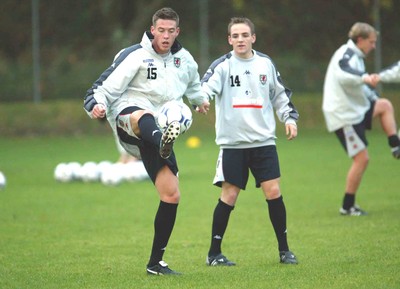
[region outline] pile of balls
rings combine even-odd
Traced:
[[[142,162],[138,161],[125,163],[113,163],[109,161],[102,161],[98,163],[91,161],[89,161],[82,164],[78,162],[66,162],[60,163],[55,167],[54,174],[55,181],[66,183],[66,182],[81,181],[86,183],[95,182],[100,182],[105,185],[118,185],[125,181],[137,181],[144,180],[149,178]]]

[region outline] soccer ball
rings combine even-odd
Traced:
[[[160,110],[157,116],[157,124],[161,130],[165,129],[171,122],[175,121],[179,121],[180,125],[180,134],[185,133],[190,127],[193,121],[192,117],[192,113],[189,107],[185,103],[177,101],[170,101],[163,105]]]
[[[4,174],[0,171],[0,190],[4,189],[6,185],[6,178]]]
[[[60,182],[69,182],[73,180],[73,172],[71,167],[66,163],[61,163],[57,165],[54,171],[54,179]]]
[[[130,162],[123,165],[125,166],[124,173],[124,179],[131,182],[143,180],[149,178],[148,174],[144,166],[142,161],[133,161],[135,162]]]
[[[68,162],[67,165],[71,171],[72,173],[72,179],[75,180],[81,180],[82,172],[82,165],[78,162]]]
[[[100,171],[99,171],[96,163],[91,161],[88,161],[83,164],[81,168],[81,178],[83,182],[94,182],[99,180],[100,178]]]
[[[104,172],[110,169],[110,167],[114,164],[111,161],[106,160],[99,162],[97,165],[97,170],[99,173],[99,178],[101,182],[101,177],[103,173]]]
[[[123,165],[121,164],[116,163],[111,165],[104,168],[101,174],[100,179],[101,183],[108,186],[116,186],[120,184],[120,183],[124,181],[123,176]]]

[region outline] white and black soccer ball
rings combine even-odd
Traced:
[[[6,185],[6,178],[4,174],[2,174],[4,173],[0,171],[0,190],[4,189]]]
[[[179,121],[180,125],[180,134],[184,133],[189,129],[193,121],[191,109],[184,103],[179,101],[170,101],[163,105],[158,113],[156,118],[157,124],[161,130],[165,129],[171,122],[175,121]]]

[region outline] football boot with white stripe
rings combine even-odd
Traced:
[[[206,260],[206,264],[209,266],[234,266],[237,264],[229,260],[221,253],[216,256],[207,256]]]
[[[280,263],[285,264],[298,264],[298,262],[295,255],[290,251],[280,251],[279,253],[280,259]]]
[[[169,268],[167,263],[163,261],[160,261],[159,263],[146,269],[148,274],[151,275],[181,275],[181,273],[175,271]]]
[[[366,212],[359,207],[360,206],[354,205],[347,210],[341,207],[339,211],[341,215],[356,216],[360,216],[367,215],[367,212]]]
[[[396,146],[398,147],[394,147],[391,149],[393,157],[397,159],[400,159],[400,146]]]

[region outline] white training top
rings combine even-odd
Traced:
[[[86,93],[84,107],[90,116],[91,111],[96,103],[103,104],[107,107],[106,114],[112,128],[115,130],[115,120],[118,114],[126,107],[131,106],[135,106],[155,112],[165,103],[172,100],[182,101],[183,96],[186,96],[191,104],[196,105],[202,105],[208,98],[202,93],[198,71],[198,66],[191,54],[176,41],[171,49],[171,53],[162,56],[156,53],[152,47],[152,41],[153,35],[145,31],[141,43],[132,46],[122,50],[116,55],[114,61],[109,68],[102,73],[100,77]]]
[[[216,114],[216,143],[222,148],[249,148],[275,144],[275,124],[274,108],[280,122],[295,124],[298,117],[298,113],[290,101],[291,91],[283,86],[280,76],[273,63],[268,56],[253,50],[253,57],[249,59],[238,58],[233,51],[219,58],[212,63],[202,80],[202,89],[211,99],[215,98]]]
[[[361,122],[364,118],[365,114],[369,109],[371,104],[371,100],[375,100],[378,97],[375,91],[370,88],[364,83],[362,78],[366,74],[364,62],[364,53],[357,47],[353,41],[349,39],[347,43],[341,46],[334,54],[331,59],[326,73],[323,91],[323,102],[322,107],[328,131],[332,132],[345,126],[357,124]]]

